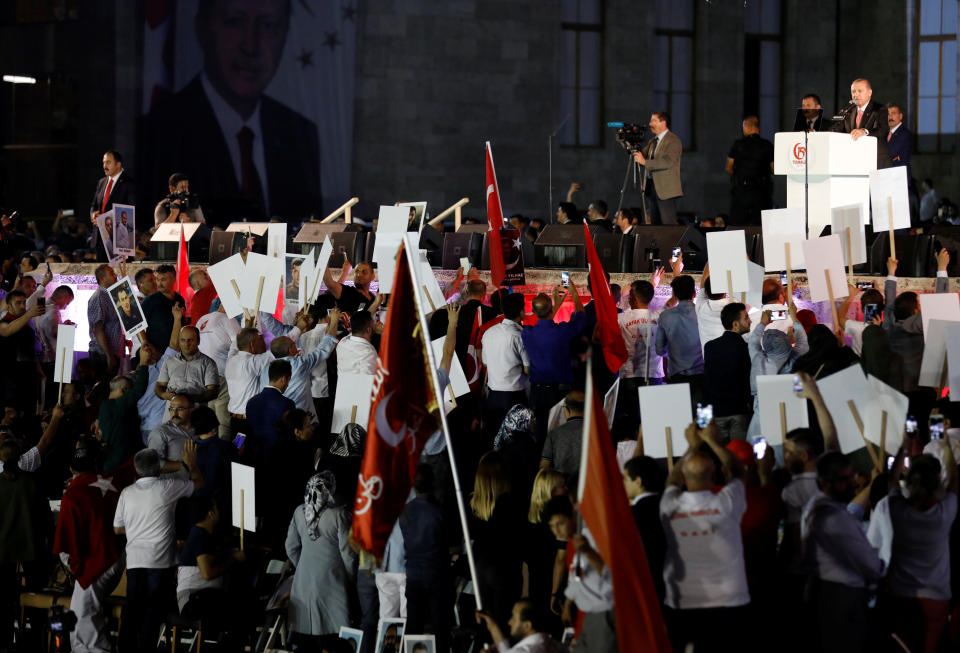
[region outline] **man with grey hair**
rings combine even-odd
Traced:
[[[865,136],[875,137],[877,146],[877,168],[888,168],[891,164],[888,149],[887,137],[889,132],[888,111],[886,106],[872,99],[872,86],[866,78],[857,78],[851,84],[851,100],[843,120],[837,122],[831,127],[831,131],[850,134],[854,141]]]
[[[138,477],[136,482],[122,491],[113,520],[115,534],[126,536],[127,602],[124,608],[119,643],[122,651],[149,650],[155,647],[160,623],[174,604],[176,583],[175,573],[176,553],[174,512],[178,500],[189,496],[204,485],[203,478],[196,460],[196,443],[188,442],[183,447],[183,462],[190,474],[190,480],[175,478],[159,478],[163,465],[159,453],[152,449],[144,449],[135,455],[134,464]]]
[[[139,353],[140,364],[132,381],[126,377],[115,377],[110,382],[110,390],[108,398],[101,403],[98,415],[101,440],[104,444],[104,453],[103,472],[109,473],[129,459],[132,455],[144,446],[140,432],[140,423],[137,407],[139,399],[145,394],[147,387],[150,352],[142,346]]]
[[[176,394],[170,401],[170,419],[151,431],[148,437],[147,446],[151,449],[157,451],[164,462],[162,472],[166,474],[174,474],[178,478],[189,478],[182,465],[184,445],[193,439],[194,433],[191,421],[192,414],[196,405],[188,395],[182,394]]]

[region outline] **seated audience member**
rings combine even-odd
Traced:
[[[500,653],[558,653],[564,649],[547,633],[542,610],[528,599],[522,599],[514,604],[510,620],[508,624],[509,632],[506,637],[497,622],[489,613],[480,611],[476,613],[477,623],[482,622],[490,634],[494,645]],[[510,641],[515,641],[514,645],[510,646]]]
[[[751,321],[744,304],[727,302],[721,310],[721,322],[724,330],[723,334],[704,345],[704,368],[706,383],[706,399],[713,407],[714,422],[722,439],[745,439],[752,409],[752,398],[750,386],[751,374],[751,363],[749,349],[743,337],[750,332]]]
[[[691,423],[685,434],[689,445],[687,453],[672,469],[660,505],[660,513],[666,535],[667,547],[664,570],[667,610],[665,616],[674,650],[683,651],[692,642],[695,650],[730,650],[736,647],[737,633],[747,626],[749,598],[740,523],[746,508],[746,493],[742,478],[745,472],[738,459],[719,442],[716,428],[711,424],[701,430]],[[726,483],[719,493],[713,494],[716,472],[714,458],[702,449],[704,442],[721,464]]]
[[[289,627],[294,633],[313,636],[336,632],[344,624],[349,623],[349,608],[348,587],[355,581],[357,556],[348,545],[351,517],[348,509],[337,504],[335,497],[336,489],[334,475],[330,472],[323,472],[312,477],[305,488],[304,501],[295,511],[289,525],[286,543],[287,554],[296,568],[289,601]]]
[[[566,568],[569,581],[564,592],[563,619],[566,624],[574,624],[573,611],[575,606],[583,617],[576,649],[589,652],[614,653],[618,651],[613,608],[613,589],[610,569],[596,551],[594,539],[586,527],[582,527],[582,534],[578,534],[573,507],[567,496],[558,496],[550,500],[545,507],[544,514],[556,539],[567,543]]]
[[[147,390],[149,351],[142,347],[139,356],[140,365],[134,375],[134,380],[121,376],[112,379],[109,384],[110,395],[101,403],[98,414],[100,437],[104,444],[104,454],[103,471],[109,473],[126,461],[143,447],[142,437],[140,431],[140,421],[137,411],[137,403]]]
[[[582,452],[582,439],[584,408],[584,394],[579,391],[571,391],[564,400],[564,415],[567,421],[549,432],[541,455],[540,469],[554,469],[562,473],[566,479],[568,487],[576,487],[578,482],[580,463]]]
[[[222,551],[218,526],[221,518],[214,498],[209,496],[194,499],[192,503],[194,510],[194,523],[178,557],[177,584],[176,588],[178,609],[183,613],[194,610],[207,618],[213,617],[221,625],[228,617],[226,609],[226,596],[219,593],[214,596],[199,594],[202,590],[222,590],[224,586],[224,576],[231,568],[245,560],[245,553],[241,551]]]
[[[146,449],[139,452],[133,460],[139,479],[121,492],[113,523],[115,533],[126,536],[127,595],[120,635],[120,648],[126,650],[150,650],[156,645],[160,625],[174,603],[176,587],[174,569],[176,558],[174,512],[177,500],[190,495],[203,485],[203,479],[196,462],[196,445],[191,442],[184,446],[183,459],[192,479],[160,478],[162,462],[156,450]]]
[[[657,354],[669,357],[667,383],[690,383],[692,400],[696,404],[703,399],[703,351],[700,340],[696,309],[693,303],[696,289],[693,277],[686,275],[679,275],[672,280],[671,285],[677,305],[662,312],[659,318],[655,347]]]
[[[336,344],[337,360],[337,375],[348,373],[374,375],[376,372],[378,354],[376,349],[371,342],[374,330],[374,319],[371,313],[364,311],[358,311],[351,316],[350,325],[351,333]],[[336,322],[330,319],[332,326],[328,325],[327,332],[336,329]]]
[[[666,541],[660,515],[660,505],[661,495],[664,489],[664,475],[656,461],[650,457],[641,455],[629,459],[623,469],[624,484],[627,496],[631,503],[631,509],[642,540],[646,556],[658,597],[662,603],[664,597],[663,566],[666,553]]]
[[[869,542],[857,519],[848,510],[848,506],[855,497],[854,472],[848,457],[837,450],[823,453],[817,463],[817,483],[820,490],[805,506],[802,517],[803,561],[809,576],[807,595],[812,618],[818,632],[817,649],[828,653],[837,652],[864,651],[867,639],[868,607],[871,586],[883,577],[884,565]]]
[[[754,397],[753,416],[748,429],[748,436],[760,435],[759,407],[756,380],[757,376],[784,374],[792,372],[794,361],[809,350],[806,333],[796,316],[796,310],[792,301],[789,306],[789,311],[793,324],[793,329],[796,345],[792,346],[788,335],[781,330],[765,328],[771,324],[771,313],[765,310],[762,314],[759,325],[753,330],[748,343],[751,360],[751,391]]]
[[[901,473],[906,483],[902,491],[895,474],[891,474],[890,495],[879,502],[874,513],[886,515],[892,527],[892,547],[886,579],[878,604],[886,632],[894,633],[910,650],[934,653],[942,649],[944,636],[949,620],[951,591],[950,584],[950,532],[957,513],[957,468],[949,441],[945,439],[937,441],[942,449],[947,481],[945,487],[941,482],[941,463],[935,456],[928,454],[910,457],[908,469],[899,464],[893,471]],[[872,519],[867,535],[872,545],[883,552],[885,543],[878,519]]]

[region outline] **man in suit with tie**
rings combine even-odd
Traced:
[[[683,148],[680,138],[669,130],[670,115],[665,111],[657,111],[652,114],[649,124],[650,130],[654,137],[642,150],[634,153],[634,160],[644,166],[648,177],[645,193],[649,199],[647,212],[650,224],[677,224],[677,203],[682,194],[680,167]]]
[[[96,191],[90,206],[90,216],[93,227],[92,231],[97,243],[96,250],[98,257],[97,261],[107,261],[108,257],[103,248],[103,244],[97,236],[98,216],[109,211],[114,203],[120,204],[135,205],[135,182],[126,171],[123,166],[123,158],[120,152],[111,150],[103,154],[102,165],[105,176],[99,180]]]
[[[887,107],[888,122],[889,130],[887,138],[887,147],[892,166],[906,166],[908,170],[908,179],[912,176],[911,161],[913,142],[913,134],[903,123],[903,115],[901,107],[891,102]]]
[[[826,127],[823,120],[821,100],[817,94],[813,93],[809,93],[802,98],[801,106],[802,112],[798,112],[793,129],[793,131],[805,131],[812,132],[825,131]]]
[[[871,136],[877,138],[877,169],[890,167],[890,160],[888,150],[887,135],[889,131],[887,107],[872,100],[872,88],[868,79],[860,78],[853,81],[851,85],[851,104],[843,120],[834,124],[831,130],[835,132],[849,133],[855,141],[864,136]]]

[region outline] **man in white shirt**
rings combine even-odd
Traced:
[[[238,433],[249,433],[245,409],[247,402],[261,390],[261,374],[274,359],[273,354],[267,350],[263,335],[254,327],[246,327],[240,331],[236,337],[236,350],[231,350],[225,366],[225,376],[229,390],[228,410],[230,417],[231,437]]]
[[[476,615],[478,623],[482,620],[488,631],[499,653],[558,653],[562,650],[561,646],[544,631],[547,627],[539,610],[530,600],[522,599],[514,604],[509,624],[509,639],[504,634],[494,618],[489,613],[477,611]],[[510,641],[516,642],[512,647]]]
[[[792,332],[793,322],[790,317],[788,307],[786,303],[786,291],[784,287],[780,285],[779,281],[774,279],[765,279],[762,288],[762,300],[761,313],[768,310],[772,312],[781,311],[786,311],[786,315],[782,318],[772,318],[770,323],[766,325],[766,329],[773,329],[784,332],[789,336]],[[755,320],[753,324],[754,328],[759,324],[759,320]]]
[[[376,349],[371,342],[374,326],[373,316],[368,311],[357,311],[352,315],[350,320],[351,334],[340,341],[336,346],[338,375],[346,373],[374,375],[376,372],[378,354]]]
[[[486,366],[486,380],[487,392],[484,411],[484,432],[491,438],[496,435],[507,412],[516,404],[527,405],[526,389],[530,363],[521,338],[521,323],[524,313],[524,296],[518,293],[505,295],[502,306],[505,317],[502,322],[488,329],[482,338],[482,354],[483,362]]]
[[[175,576],[176,552],[174,513],[177,501],[192,494],[203,485],[203,479],[196,461],[196,444],[191,442],[184,446],[183,461],[189,471],[191,480],[158,478],[162,464],[159,454],[154,449],[144,449],[137,453],[133,461],[139,479],[121,492],[113,522],[115,534],[126,536],[127,593],[120,637],[120,650],[151,650],[155,647],[160,626],[175,598],[176,580]]]
[[[709,261],[705,266],[701,282],[701,289],[696,298],[695,304],[701,347],[705,347],[706,343],[722,336],[725,330],[722,324],[721,315],[723,308],[732,301],[724,293],[713,293],[709,274]]]
[[[637,280],[631,283],[628,294],[629,309],[617,315],[621,334],[624,340],[628,356],[620,370],[620,384],[616,412],[617,417],[626,420],[625,429],[635,432],[639,419],[638,387],[642,386],[663,384],[663,358],[656,353],[655,344],[657,329],[657,322],[662,311],[652,311],[649,306],[653,299],[664,269],[660,268],[653,273],[652,282],[644,280]]]
[[[236,341],[236,337],[240,330],[239,322],[235,319],[228,318],[218,298],[215,302],[217,308],[202,317],[196,325],[200,332],[200,340],[199,351],[214,360],[218,370],[220,390],[217,397],[208,402],[208,407],[214,410],[220,423],[219,438],[224,439],[230,439],[230,415],[228,410],[229,392],[225,377],[226,362],[230,351]]]
[[[664,569],[668,630],[675,650],[682,651],[692,642],[695,650],[735,650],[740,631],[748,626],[747,611],[750,598],[747,582],[740,522],[746,510],[746,490],[741,478],[745,472],[738,459],[718,441],[718,431],[712,423],[702,430],[691,424],[685,433],[689,446],[687,453],[673,468],[660,504],[660,512],[667,541],[667,550]],[[716,469],[712,457],[700,449],[705,442],[720,461],[727,483],[719,493],[712,493]],[[720,622],[726,625],[722,632],[708,626]]]

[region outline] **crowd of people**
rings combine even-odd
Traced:
[[[595,336],[599,312],[574,283],[526,300],[522,294],[490,289],[475,271],[444,290],[452,304],[430,315],[430,339],[446,336],[444,371],[457,359],[472,383],[448,416],[457,466],[452,469],[442,439],[430,439],[417,468],[412,491],[380,560],[359,551],[350,533],[368,415],[357,415],[340,432],[330,432],[340,377],[374,373],[389,299],[370,290],[376,271],[365,261],[324,272],[325,291],[315,303],[281,321],[266,313],[228,318],[205,271],[192,271],[190,301],[176,292],[174,267],[141,268],[131,280],[147,322],[145,331],[130,339],[106,289],[128,274],[105,263],[95,267],[97,289],[88,299],[89,352],[78,360],[71,383],[53,384],[57,329],[74,293],[38,267],[32,244],[10,228],[3,235],[4,260],[20,262],[20,272],[6,290],[0,326],[0,356],[5,364],[0,447],[0,651],[30,649],[44,619],[18,624],[20,591],[48,588],[57,576],[78,621],[69,636],[73,651],[152,650],[174,618],[220,635],[229,651],[253,642],[277,576],[265,572],[271,560],[286,561],[286,630],[296,650],[344,651],[340,627],[362,629],[361,651],[399,650],[399,641],[378,642],[378,622],[405,618],[404,633],[433,634],[438,651],[465,650],[465,641],[488,641],[502,651],[564,651],[573,629],[573,651],[630,651],[617,637],[610,569],[587,530],[578,527],[577,492],[590,357],[597,393],[620,381],[611,433],[653,583],[649,601],[664,620],[674,650],[769,650],[880,650],[947,651],[960,644],[960,622],[950,558],[959,545],[954,406],[918,381],[924,344],[918,295],[897,289],[897,261],[890,258],[884,290],[851,288],[834,325],[824,325],[794,304],[794,289],[767,278],[760,306],[747,306],[711,289],[709,265],[699,280],[683,272],[683,257],[617,295],[619,328],[629,357],[618,371],[607,370]],[[890,467],[875,468],[865,449],[845,454],[817,382],[854,364],[906,395],[920,428],[906,436]],[[638,388],[673,383],[689,383],[692,404],[712,405],[712,423],[686,429],[688,448],[675,462],[644,456]],[[795,374],[812,426],[788,432],[783,446],[756,453],[755,438],[761,436],[757,376]],[[231,491],[231,462],[254,467],[256,532],[239,539]],[[465,488],[476,577],[468,569],[452,476]],[[116,638],[107,608],[120,583],[125,583],[123,616]],[[947,292],[949,255],[938,253],[936,292]],[[944,417],[944,436],[925,427],[930,414]],[[883,308],[864,322],[863,309],[871,303]],[[566,301],[574,307],[568,320],[558,319]],[[595,220],[610,220],[598,205]]]

